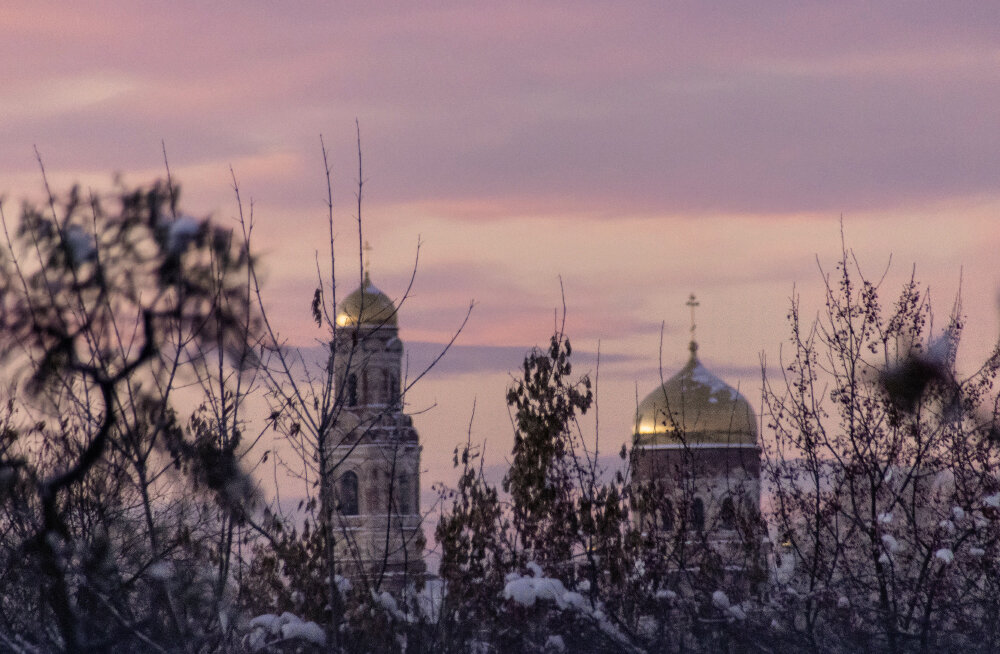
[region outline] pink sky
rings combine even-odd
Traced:
[[[839,252],[840,223],[869,276],[879,277],[892,254],[884,295],[889,300],[912,269],[931,287],[942,326],[960,282],[969,325],[960,360],[967,369],[986,354],[998,331],[996,300],[1000,277],[1000,4],[977,2],[647,2],[485,3],[213,2],[5,2],[0,12],[0,190],[10,206],[42,189],[32,147],[37,146],[57,189],[76,181],[107,190],[116,171],[135,184],[161,177],[163,140],[188,213],[233,218],[230,164],[255,208],[272,312],[285,334],[307,345],[315,253],[326,233],[319,135],[323,134],[332,157],[339,255],[350,254],[356,168],[354,119],[361,121],[366,181],[365,215],[375,283],[395,297],[405,288],[418,236],[423,242],[416,291],[401,313],[402,337],[412,342],[444,342],[473,298],[478,302],[454,364],[430,376],[410,397],[414,409],[437,405],[416,419],[424,442],[424,485],[450,477],[450,451],[465,435],[474,398],[478,403],[473,438],[487,441],[491,459],[500,460],[512,442],[502,392],[525,347],[547,341],[563,277],[569,309],[568,330],[577,350],[593,353],[601,342],[601,443],[612,451],[628,438],[634,401],[656,386],[659,325],[665,323],[664,364],[669,376],[687,354],[687,294],[697,292],[703,361],[757,402],[761,353],[774,362],[787,331],[784,318],[793,287],[801,293],[809,316],[821,305],[817,259],[830,270]],[[341,271],[341,283],[352,288],[355,263]]]

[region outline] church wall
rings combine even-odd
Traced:
[[[746,514],[751,511],[756,514],[760,509],[760,455],[758,447],[703,447],[646,449],[638,445],[633,452],[633,484],[659,480],[676,515],[675,522],[679,524],[680,511],[691,511],[695,499],[701,499],[705,530],[724,531],[723,503],[727,497],[732,499],[734,510]]]
[[[359,577],[358,563],[370,573],[381,570],[384,561],[389,569],[408,572],[411,582],[419,581],[423,573],[423,537],[419,507],[420,445],[399,440],[363,443],[353,447],[341,447],[332,449],[333,461],[343,459],[337,470],[338,480],[349,472],[357,476],[357,513],[353,515],[337,514],[336,519],[341,528],[337,547],[345,574],[350,577]],[[343,507],[340,484],[335,480],[331,487],[336,506]],[[406,575],[396,575],[401,579]]]

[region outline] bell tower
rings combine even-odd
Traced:
[[[419,499],[420,444],[410,416],[403,413],[401,392],[403,345],[398,337],[397,309],[390,298],[373,285],[366,269],[362,285],[337,306],[333,352],[337,414],[329,451],[333,472],[323,485],[334,498],[338,556],[343,575],[379,588],[398,591],[411,584],[421,584],[425,571]]]

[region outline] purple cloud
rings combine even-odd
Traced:
[[[31,145],[37,143],[62,167],[93,172],[157,167],[160,139],[165,139],[177,168],[214,160],[223,170],[235,159],[284,149],[312,162],[318,133],[327,130],[337,176],[344,178],[340,196],[349,198],[354,173],[352,119],[360,117],[378,203],[421,203],[448,212],[463,204],[498,217],[527,211],[665,212],[755,212],[850,211],[994,192],[1000,140],[991,108],[1000,102],[1000,69],[995,65],[997,9],[980,4],[908,3],[904,11],[856,3],[772,3],[752,10],[738,3],[635,4],[628,11],[600,2],[525,7],[475,6],[443,2],[402,9],[302,3],[291,6],[221,3],[134,8],[110,0],[98,11],[52,6],[14,8],[5,19],[4,60],[17,62],[0,81],[28,100],[6,110],[0,170],[32,168]],[[314,206],[318,173],[255,179],[255,197],[287,208]],[[79,92],[56,103],[44,89],[97,87],[104,82],[121,81],[107,97]],[[30,112],[30,97],[49,103]]]

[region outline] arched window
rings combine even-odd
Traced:
[[[383,396],[387,404],[394,406],[398,403],[398,382],[391,369],[385,369],[383,372]]]
[[[693,501],[691,506],[690,519],[693,529],[700,532],[704,530],[705,518],[704,501],[700,498],[695,498]]]
[[[410,512],[410,496],[411,492],[410,487],[410,481],[408,475],[401,475],[397,481],[397,485],[395,503],[396,512],[400,515],[408,515]]]
[[[661,530],[665,532],[669,532],[673,530],[674,524],[674,519],[672,502],[665,499],[659,510],[659,518],[658,525]]]
[[[347,382],[347,406],[352,407],[357,406],[358,396],[358,382],[357,375],[353,373],[348,375]]]
[[[340,482],[339,506],[341,514],[350,516],[359,514],[358,499],[358,476],[352,471],[348,471],[342,475]]]
[[[730,496],[726,496],[722,501],[719,515],[722,528],[729,530],[735,529],[736,525],[736,513],[734,503]]]

